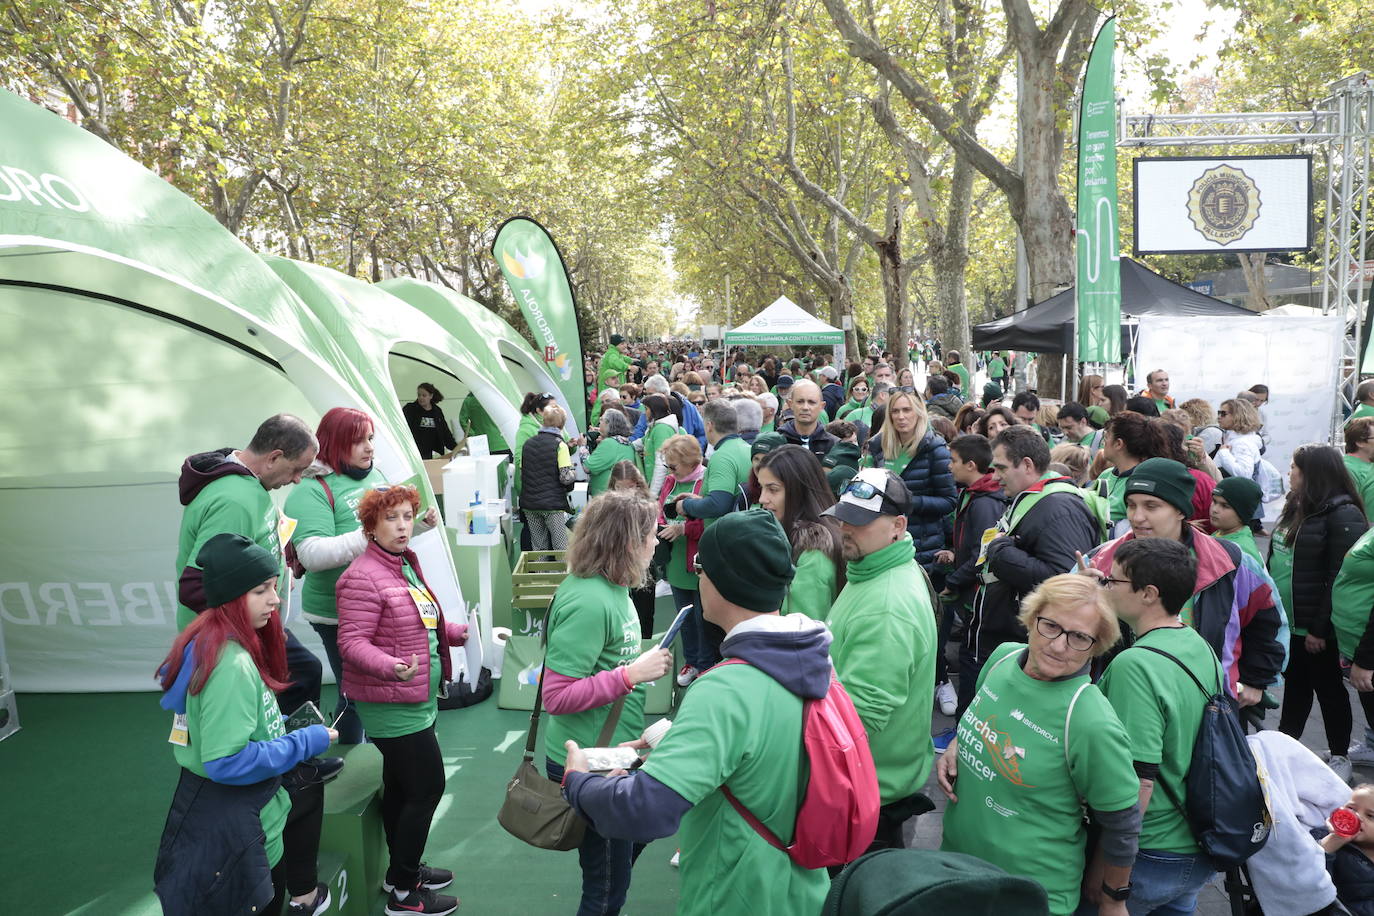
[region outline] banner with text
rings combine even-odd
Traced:
[[[498,230],[493,245],[493,254],[529,326],[535,350],[542,355],[580,429],[588,429],[587,401],[583,365],[583,356],[575,300],[561,253],[545,228],[529,217],[516,217],[505,222]]]
[[[1077,268],[1076,273],[1077,359],[1084,362],[1119,363],[1121,309],[1116,158],[1117,123],[1114,78],[1115,18],[1110,18],[1100,29],[1089,58],[1080,99],[1078,157],[1078,188],[1075,242]]]

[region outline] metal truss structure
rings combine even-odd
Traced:
[[[1366,254],[1374,233],[1371,192],[1371,153],[1374,146],[1374,80],[1365,72],[1331,83],[1330,94],[1311,111],[1127,116],[1122,109],[1118,146],[1133,147],[1226,147],[1239,145],[1294,144],[1322,154],[1326,168],[1326,188],[1321,240],[1322,252],[1322,314],[1341,314],[1347,327],[1341,363],[1337,371],[1338,408],[1333,419],[1333,436],[1351,403],[1361,371],[1365,295],[1370,279]]]

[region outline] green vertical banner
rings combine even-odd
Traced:
[[[529,217],[515,217],[502,224],[497,231],[492,252],[529,326],[535,351],[542,356],[582,431],[586,432],[588,416],[580,331],[571,284],[560,252],[547,230]]]
[[[1098,32],[1087,66],[1080,101],[1078,131],[1078,183],[1076,233],[1076,281],[1077,359],[1081,362],[1120,363],[1120,339],[1121,311],[1118,217],[1117,160],[1116,156],[1117,118],[1114,79],[1114,47],[1117,22],[1110,17]]]

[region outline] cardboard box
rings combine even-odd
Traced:
[[[444,494],[443,481],[443,469],[449,460],[441,457],[422,460],[428,479],[435,494],[440,495]]]

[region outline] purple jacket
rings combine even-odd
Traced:
[[[363,554],[356,558],[339,578],[336,588],[339,627],[337,641],[343,664],[343,691],[350,699],[367,702],[417,703],[428,700],[430,655],[427,632],[408,590],[409,585],[402,571],[402,559],[408,562],[421,582],[428,588],[415,554],[407,549],[403,556],[391,554],[372,540]],[[443,682],[451,680],[450,646],[465,644],[468,626],[447,623],[440,608],[437,635]],[[395,664],[409,664],[412,654],[419,659],[419,671],[408,682],[396,679]]]

